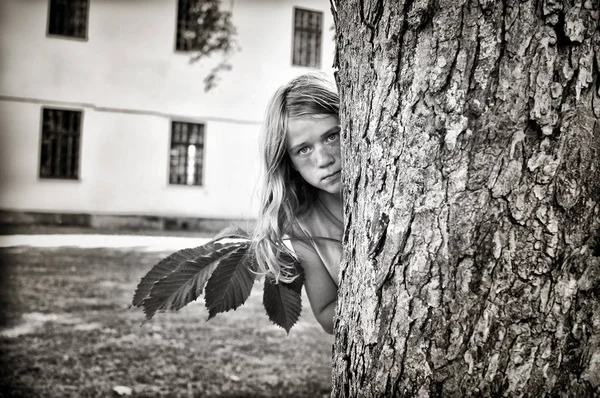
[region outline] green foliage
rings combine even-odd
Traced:
[[[220,63],[212,69],[204,80],[205,86],[205,91],[209,91],[216,86],[218,80],[217,76],[222,71],[231,70],[231,65],[228,61],[230,56],[238,49],[235,39],[236,34],[236,30],[231,21],[231,11],[220,10],[221,0],[196,0],[192,5],[189,12],[190,22],[188,29],[185,33],[185,37],[190,43],[191,48],[194,53],[192,57],[192,63],[216,53],[222,53],[222,59]]]
[[[143,308],[147,319],[151,319],[156,313],[168,310],[177,310],[194,301],[204,293],[205,305],[209,312],[209,319],[213,318],[216,314],[236,309],[248,299],[256,276],[257,266],[252,251],[251,241],[247,233],[237,227],[231,227],[222,231],[211,241],[199,247],[180,250],[170,255],[155,265],[141,280],[134,294],[132,305]],[[300,266],[296,263],[299,277],[290,283],[275,283],[267,277],[264,281],[263,304],[270,320],[288,332],[299,318],[301,311],[301,293],[303,278]]]

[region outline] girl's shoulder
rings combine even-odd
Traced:
[[[338,222],[324,209],[319,206],[314,206],[296,217],[291,244],[301,260],[302,267],[313,267],[320,268],[324,266],[331,277],[337,284],[337,274],[342,254],[342,244],[343,226]]]
[[[294,224],[294,232],[302,232],[301,236],[319,236],[342,240],[341,239],[343,232],[343,226],[327,209],[320,201],[317,201],[300,214],[296,216],[296,221]]]

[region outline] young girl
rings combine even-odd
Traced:
[[[290,282],[297,276],[292,264],[283,259],[292,256],[299,261],[304,271],[305,287],[314,315],[326,332],[333,334],[333,320],[337,299],[338,272],[342,253],[341,241],[343,230],[339,110],[339,99],[335,86],[320,74],[312,73],[297,77],[277,91],[268,105],[261,140],[261,154],[264,183],[259,214],[254,239],[254,248],[257,260],[262,272],[277,281]],[[286,242],[291,242],[291,248]]]

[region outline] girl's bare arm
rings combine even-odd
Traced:
[[[312,310],[317,320],[328,334],[333,334],[333,319],[337,302],[337,286],[319,256],[313,251],[307,248],[306,244],[297,242],[293,242],[293,247],[299,258],[305,274],[305,287]]]

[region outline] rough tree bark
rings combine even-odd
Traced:
[[[333,395],[343,397],[600,396],[600,34],[599,21],[600,3],[596,0],[331,0],[336,26],[344,165],[345,254],[342,263],[333,362]]]

